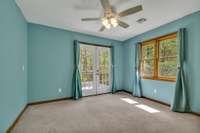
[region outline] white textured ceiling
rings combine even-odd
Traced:
[[[101,26],[100,21],[81,22],[81,18],[88,17],[99,17],[103,14],[103,10],[100,3],[100,0],[15,0],[21,9],[24,15],[28,22],[45,25],[58,28],[70,30],[102,37],[118,40],[122,41],[142,33],[160,26],[182,17],[197,11],[200,10],[200,0],[110,0],[111,5],[115,7],[118,12],[137,5],[142,4],[144,10],[136,14],[125,17],[121,19],[129,24],[130,26],[127,30],[120,27],[114,28],[100,32],[98,31]],[[145,18],[148,20],[141,24],[135,22],[140,18]]]

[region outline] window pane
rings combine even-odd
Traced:
[[[81,75],[81,81],[84,82],[89,82],[93,81],[93,73],[87,72],[82,72]]]
[[[109,54],[110,50],[109,48],[99,48],[99,72],[100,84],[100,88],[103,87],[105,87],[105,85],[108,86],[109,84],[109,76],[110,64],[109,60],[110,56]]]
[[[156,79],[154,78],[162,79],[160,78],[167,79],[175,79],[177,70],[177,41],[176,34],[173,34],[160,38],[155,39],[151,41],[145,42],[142,45],[142,58],[141,70],[142,74],[141,75],[145,78],[151,78]]]
[[[85,45],[81,47],[80,50],[80,62],[81,66],[79,67],[81,67],[81,71],[84,72],[92,72],[93,70],[93,47],[85,46]]]
[[[92,46],[81,45],[80,50],[80,63],[81,77],[82,85],[82,89],[85,90],[93,89],[93,64],[94,60],[93,58],[94,50]]]
[[[177,53],[176,44],[177,43],[176,38],[170,38],[172,39],[167,39],[159,41],[159,53],[160,57],[176,57]]]
[[[161,58],[159,61],[159,77],[170,77],[172,78],[176,76],[177,68],[177,59],[176,57],[174,58]]]
[[[154,60],[144,60],[143,63],[143,76],[148,77],[153,77],[154,75]]]
[[[146,45],[142,46],[142,59],[153,59],[155,55],[155,43],[153,42],[151,43],[150,43]]]

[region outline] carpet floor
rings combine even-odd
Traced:
[[[10,133],[200,133],[200,117],[191,114],[187,114],[177,113],[171,112],[167,106],[144,99],[140,98],[136,98],[126,93],[121,92],[113,95],[109,94],[101,95],[97,96],[85,97],[78,101],[68,100],[36,105],[29,106],[16,125]],[[121,98],[129,98],[124,100]]]

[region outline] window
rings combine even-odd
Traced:
[[[161,37],[144,42],[143,43],[141,46],[141,54],[142,52],[141,59],[141,74],[144,79],[164,80],[171,81],[175,81],[176,77],[177,65],[177,45],[176,33],[168,35]]]

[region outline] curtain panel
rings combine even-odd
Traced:
[[[188,89],[185,78],[185,74],[183,66],[185,59],[184,57],[185,53],[185,35],[186,29],[180,29],[178,32],[177,44],[178,60],[178,65],[177,76],[176,80],[174,96],[173,101],[171,105],[171,110],[175,112],[189,112],[190,110],[188,98]]]
[[[112,75],[112,83],[111,90],[112,88],[112,93],[115,93],[116,91],[116,87],[115,74],[115,66],[116,68],[115,63],[114,53],[115,54],[114,46],[112,46],[111,51],[111,55],[112,69],[112,73],[111,71]]]
[[[80,45],[78,41],[76,39],[74,42],[74,69],[73,73],[72,86],[72,94],[73,92],[72,96],[74,100],[77,100],[82,97],[82,90],[81,79],[79,67],[80,57]]]
[[[138,43],[136,44],[135,53],[135,78],[134,82],[133,95],[137,97],[142,97],[142,93],[141,82],[140,70],[141,58],[141,48],[140,44],[142,43]]]

